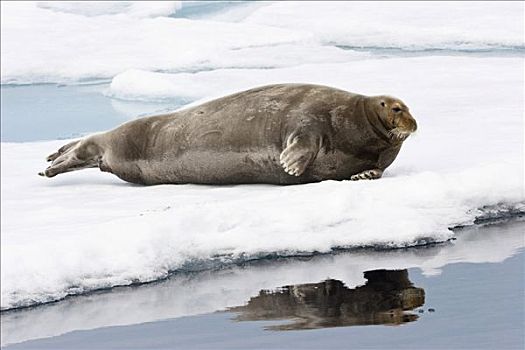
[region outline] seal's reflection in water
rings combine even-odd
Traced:
[[[293,330],[364,325],[396,325],[417,320],[418,316],[404,311],[412,310],[424,304],[425,298],[424,290],[413,286],[408,277],[408,270],[374,270],[365,272],[364,277],[368,280],[365,284],[352,289],[346,287],[342,281],[331,279],[318,283],[293,285],[280,288],[274,291],[261,290],[259,295],[250,299],[245,306],[231,307],[228,311],[239,312],[236,321],[256,321],[289,319],[293,322],[267,327],[271,330]]]

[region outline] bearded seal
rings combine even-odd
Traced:
[[[107,132],[96,134],[68,143],[46,158],[52,164],[40,175],[50,177],[66,172],[93,167],[112,173],[126,181],[139,184],[225,184],[248,183],[297,184],[333,180],[378,179],[397,156],[404,140],[418,127],[408,108],[400,99],[387,96],[369,97],[325,86],[306,84],[279,84],[256,88],[224,97],[193,107],[167,114],[136,119]]]

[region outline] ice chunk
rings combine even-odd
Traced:
[[[482,49],[498,47],[524,47],[523,27],[524,23],[524,4],[508,2],[450,2],[446,3],[426,2],[353,2],[324,1],[320,2],[277,2],[254,11],[244,22],[247,22],[299,30],[309,30],[320,42],[355,47],[392,47],[410,49],[446,48],[453,49]]]
[[[2,44],[1,56],[2,60],[1,82],[6,83],[68,82],[97,77],[108,78],[127,69],[181,70],[200,66],[211,57],[221,56],[226,51],[249,47],[255,47],[296,42],[304,38],[304,33],[290,30],[253,24],[229,23],[203,20],[197,21],[180,18],[162,17],[138,17],[125,13],[109,16],[88,16],[41,8],[32,3],[2,2],[1,40]]]
[[[110,78],[129,69],[177,71],[254,66],[265,67],[295,66],[315,62],[338,62],[355,54],[336,49],[336,45],[348,49],[386,49],[420,50],[437,49],[509,52],[523,53],[525,46],[523,40],[523,2],[426,3],[324,2],[290,2],[266,3],[238,7],[194,19],[168,17],[177,11],[178,5],[172,2],[149,3],[57,3],[1,2],[2,83],[72,82],[97,78]]]
[[[97,16],[123,14],[130,15],[136,17],[149,17],[166,16],[174,14],[182,5],[180,1],[150,1],[146,2],[136,1],[84,1],[80,2],[76,1],[63,1],[57,2],[43,1],[37,3],[38,8],[48,9],[53,11],[85,16],[90,17]]]

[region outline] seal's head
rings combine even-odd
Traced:
[[[388,96],[377,96],[372,98],[373,102],[373,108],[381,123],[387,131],[389,137],[395,140],[403,141],[412,133],[416,131],[417,127],[417,123],[410,113],[408,107],[400,100],[396,98]]]

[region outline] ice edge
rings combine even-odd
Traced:
[[[395,244],[387,243],[351,246],[334,246],[328,252],[310,251],[290,251],[262,252],[250,255],[241,254],[237,257],[228,254],[215,256],[210,258],[189,260],[180,267],[176,269],[168,271],[166,275],[156,279],[142,281],[138,280],[128,283],[96,288],[67,291],[60,297],[51,297],[45,301],[23,300],[11,306],[0,308],[0,313],[13,312],[25,309],[34,308],[56,303],[69,298],[106,292],[121,287],[137,287],[143,285],[162,282],[176,275],[196,273],[217,270],[236,265],[238,266],[259,261],[269,260],[302,258],[322,255],[337,254],[347,252],[372,250],[377,251],[386,251],[427,247],[452,241],[457,238],[451,237],[445,240],[441,240],[430,237],[420,237],[413,242],[402,244]],[[464,228],[478,225],[480,226],[503,223],[525,217],[525,203],[517,203],[513,206],[486,206],[476,209],[481,214],[476,216],[471,224],[459,224],[448,228],[456,232]],[[69,290],[76,288],[72,286]]]

